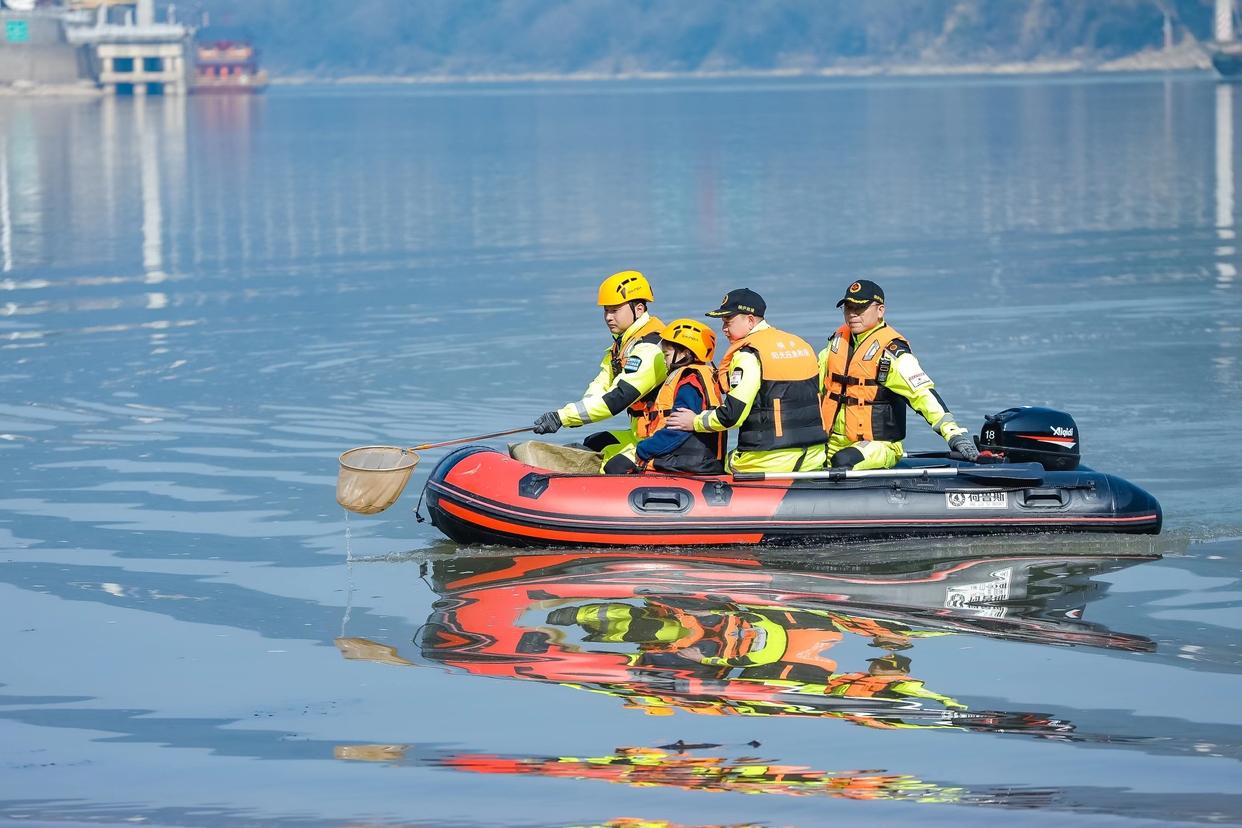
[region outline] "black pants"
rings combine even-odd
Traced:
[[[612,432],[606,431],[588,435],[582,442],[583,446],[590,451],[601,452],[608,446],[620,444]]]

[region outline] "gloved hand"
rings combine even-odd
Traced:
[[[958,434],[948,440],[948,445],[951,452],[956,454],[968,461],[974,462],[979,456],[979,452],[972,440],[967,434]]]
[[[628,454],[624,453],[619,453],[608,460],[603,467],[603,473],[608,475],[621,474],[634,474],[642,472],[642,468],[636,464]]]
[[[554,433],[561,428],[562,422],[558,411],[551,411],[542,415],[535,420],[533,430],[535,434],[543,434]]]

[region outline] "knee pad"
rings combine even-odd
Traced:
[[[618,444],[619,442],[614,435],[607,431],[603,431],[590,435],[583,440],[583,444],[587,450],[598,452],[602,452],[605,447]]]
[[[575,606],[567,606],[553,609],[548,615],[546,624],[556,626],[571,626],[576,625],[579,608]]]
[[[643,470],[637,466],[629,457],[624,454],[618,454],[607,461],[603,466],[603,473],[607,475],[628,474],[640,473]]]
[[[831,459],[831,464],[832,468],[852,469],[858,464],[864,461],[865,457],[861,451],[854,447],[848,447],[835,453]]]

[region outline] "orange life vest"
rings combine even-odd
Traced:
[[[797,336],[770,327],[755,331],[731,345],[723,357],[718,373],[721,389],[731,389],[729,367],[734,354],[742,349],[749,349],[758,357],[761,367],[761,386],[748,415],[739,428],[737,447],[739,451],[764,451],[785,448],[807,447],[826,443],[827,437],[819,412],[818,363],[814,350],[809,344]]]
[[[622,375],[625,362],[635,347],[641,342],[645,342],[659,345],[661,332],[665,326],[660,320],[654,317],[649,317],[648,322],[638,329],[623,346],[621,337],[616,337],[608,353],[613,380]],[[655,405],[655,398],[659,391],[658,387],[627,408],[633,418],[646,418]]]
[[[832,614],[833,623],[841,630],[864,636],[872,637],[907,636],[912,630],[894,621],[883,621],[875,619],[840,615]]]
[[[704,399],[704,411],[721,404],[720,389],[712,366],[699,363],[681,367],[670,373],[657,394],[653,405],[645,416],[635,422],[635,432],[640,440],[651,436],[664,427],[673,408],[677,393],[684,384],[690,384],[698,390]],[[656,470],[702,474],[721,474],[724,470],[723,466],[726,444],[725,432],[700,433],[695,431],[670,455],[653,458],[651,464]]]
[[[715,616],[715,623],[710,624],[704,623],[705,636],[714,646],[709,649],[707,640],[697,645],[705,654],[721,661],[741,661],[752,651],[760,637],[753,619],[747,615],[734,612],[723,612]]]
[[[872,675],[868,673],[849,673],[836,676],[828,684],[826,690],[827,695],[863,698],[869,698],[880,697],[890,687],[896,684],[911,681],[910,677],[903,675]]]
[[[906,400],[883,385],[897,355],[907,349],[905,340],[893,329],[882,323],[854,346],[848,324],[840,327],[829,341],[821,407],[823,428],[832,434],[840,406],[845,405],[844,436],[853,442],[875,440],[896,442],[904,439],[906,432]]]
[[[799,626],[800,619],[785,611],[762,610],[739,613],[721,613],[714,624],[703,621],[707,642],[697,645],[705,655],[713,657],[712,664],[723,659],[731,667],[742,668],[744,679],[762,681],[771,679],[803,683],[823,684],[836,672],[837,662],[824,654],[844,637],[837,630]],[[770,649],[779,642],[773,635],[773,626],[783,631],[784,649],[776,655]],[[767,636],[757,651],[758,629],[767,626]],[[708,643],[716,645],[717,650],[709,649]]]
[[[842,639],[842,633],[815,629],[788,629],[787,634],[787,648],[781,659],[782,662],[790,665],[797,664],[818,668],[830,675],[837,669],[837,661],[822,654]]]

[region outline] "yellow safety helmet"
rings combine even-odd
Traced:
[[[688,349],[702,362],[710,362],[714,353],[716,337],[711,329],[692,319],[682,318],[667,325],[661,332],[661,339]]]
[[[650,284],[642,274],[636,271],[623,271],[615,274],[605,279],[599,288],[598,305],[603,306],[619,305],[632,301],[655,301]]]

